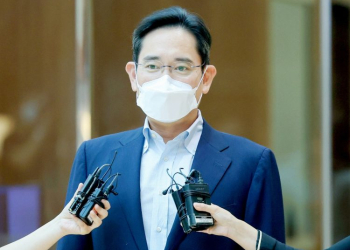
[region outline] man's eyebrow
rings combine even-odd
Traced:
[[[181,62],[185,62],[192,63],[194,62],[190,59],[186,57],[177,57],[179,58],[175,58],[174,61]],[[160,57],[159,56],[155,56],[149,55],[145,57],[142,59],[145,61],[157,60],[160,60]]]
[[[158,56],[147,56],[142,59],[146,61],[153,60],[160,60],[160,57]]]
[[[181,62],[185,62],[192,63],[194,62],[190,59],[186,57],[182,58],[175,58],[175,61]]]

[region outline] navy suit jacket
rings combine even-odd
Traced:
[[[243,220],[280,241],[285,242],[284,220],[282,194],[279,173],[273,153],[267,148],[241,137],[226,134],[215,130],[204,121],[202,134],[195,155],[192,168],[200,171],[205,182],[209,185],[212,203],[224,208],[229,211],[238,218]],[[111,162],[115,151],[119,152],[114,162],[112,173],[121,173],[117,189],[118,196],[110,195],[109,200],[111,207],[109,215],[103,222],[102,226],[85,236],[66,236],[58,244],[58,250],[94,249],[143,250],[148,249],[144,231],[140,198],[140,170],[142,151],[144,140],[142,128],[105,136],[84,142],[79,148],[74,161],[68,188],[66,203],[70,200],[79,184],[84,182],[88,174],[93,172],[99,166]],[[241,249],[238,245],[231,240],[224,237],[195,232],[184,234],[177,215],[167,241],[165,250],[208,249]]]

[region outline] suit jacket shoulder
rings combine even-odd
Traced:
[[[241,136],[234,135],[219,131],[212,128],[205,122],[202,137],[212,146],[221,152],[223,156],[229,157],[233,161],[234,165],[241,166],[245,168],[245,173],[251,173],[255,171],[261,161],[265,158],[271,155],[274,158],[272,151],[268,148]]]
[[[142,127],[135,129],[121,132],[113,134],[105,135],[100,137],[94,138],[85,142],[87,147],[106,147],[104,146],[113,147],[119,147],[124,145],[133,140],[134,140],[140,136],[142,136]]]

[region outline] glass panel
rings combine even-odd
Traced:
[[[333,117],[332,121],[333,131],[333,219],[334,217],[333,230],[334,233],[333,238],[335,242],[349,235],[350,229],[350,222],[348,216],[350,209],[350,76],[350,66],[349,62],[350,56],[349,50],[350,42],[350,12],[350,3],[346,4],[334,4],[332,8],[332,51],[333,55],[332,60],[333,71],[332,69],[333,79],[332,89],[333,105],[332,107]]]
[[[320,156],[318,143],[320,139],[320,120],[318,120],[320,109],[317,93],[320,87],[314,83],[313,70],[318,65],[313,60],[313,53],[317,51],[312,49],[315,43],[313,35],[317,26],[314,21],[313,10],[315,6],[305,1],[270,1],[270,84],[271,144],[276,156],[281,176],[285,214],[287,243],[297,248],[304,249],[320,249],[320,227],[321,221],[320,217],[321,207],[320,198]]]

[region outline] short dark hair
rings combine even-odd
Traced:
[[[202,60],[202,64],[207,65],[209,64],[209,56],[211,44],[211,36],[203,20],[198,16],[194,14],[190,13],[184,9],[180,7],[175,6],[161,10],[155,12],[143,19],[133,33],[133,60],[138,63],[138,59],[142,46],[142,42],[144,37],[150,32],[159,28],[166,27],[181,27],[188,31],[195,36],[197,43],[197,50]]]

